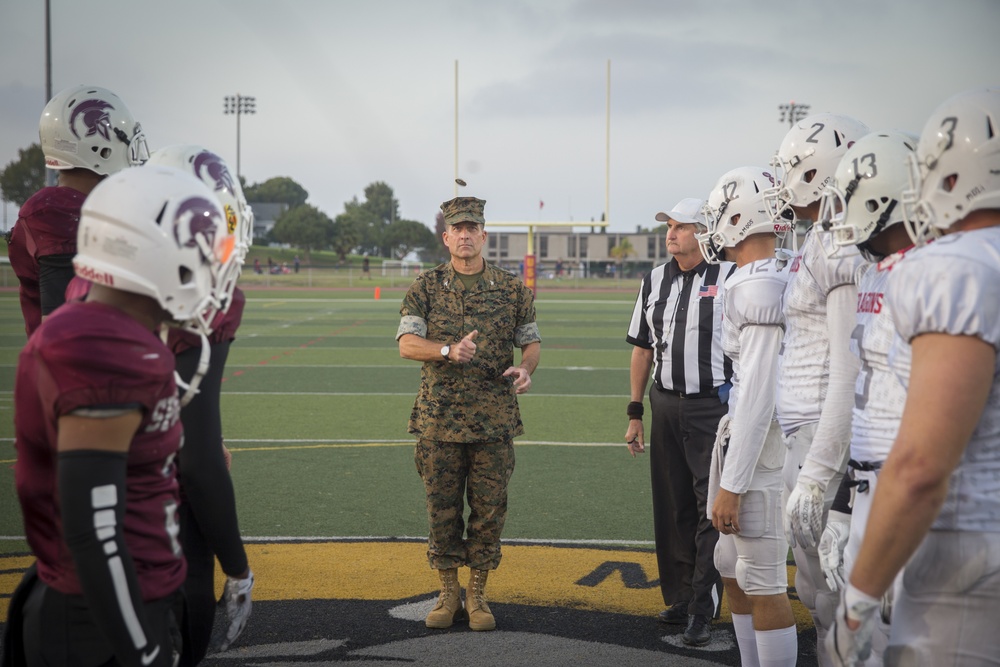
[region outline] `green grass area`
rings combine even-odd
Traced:
[[[419,382],[419,363],[401,359],[394,339],[404,287],[382,287],[380,298],[354,290],[267,289],[248,286],[245,316],[227,363],[222,402],[225,438],[234,455],[233,476],[237,491],[242,531],[249,537],[284,536],[423,536],[426,532],[422,486],[413,462],[412,438],[405,429]],[[633,285],[622,291],[540,291],[536,304],[543,341],[541,365],[535,373],[531,392],[520,399],[526,434],[516,442],[517,465],[511,485],[506,538],[648,542],[652,539],[648,462],[628,456],[623,444],[630,349],[624,338],[634,299]],[[25,340],[16,293],[0,292],[0,495],[0,537],[23,533],[13,487],[13,386],[16,357]],[[0,541],[0,552],[23,548],[23,543]]]

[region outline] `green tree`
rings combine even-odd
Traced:
[[[358,247],[361,241],[362,233],[360,223],[356,214],[353,215],[345,212],[334,219],[331,243],[331,247],[338,255],[340,262],[345,262],[348,254]]]
[[[281,243],[287,243],[300,248],[304,251],[306,261],[310,261],[310,254],[313,249],[321,249],[328,246],[333,235],[334,225],[332,220],[327,215],[310,205],[304,204],[288,210],[278,218],[272,231],[272,236]]]
[[[362,252],[366,252],[375,255],[380,255],[379,251],[382,239],[382,225],[380,219],[363,203],[358,201],[357,197],[353,197],[351,201],[345,202],[343,216],[350,220],[359,235],[357,243],[357,249]]]
[[[398,203],[394,196],[393,189],[383,182],[379,181],[370,184],[364,189],[365,201],[360,204],[355,197],[350,203],[345,204],[345,210],[355,206],[360,207],[367,215],[363,219],[359,218],[359,222],[364,222],[361,228],[362,236],[360,246],[363,251],[383,257],[392,257],[392,252],[386,234],[388,227],[399,218]]]
[[[395,220],[385,231],[385,242],[393,256],[398,259],[402,259],[411,252],[417,252],[423,249],[433,247],[436,241],[435,237],[432,231],[422,223],[410,220]]]
[[[443,235],[446,226],[444,220],[443,212],[438,211],[435,218],[435,228],[433,232],[434,242],[427,247],[417,252],[422,261],[440,264],[448,261],[450,257],[450,253],[443,241]]]
[[[285,203],[289,205],[289,210],[304,205],[308,197],[308,193],[300,184],[288,177],[274,177],[263,182],[254,184],[244,188],[244,193],[248,202],[273,203]]]
[[[4,200],[10,201],[21,207],[31,196],[45,185],[45,160],[40,144],[35,143],[25,149],[18,149],[19,158],[7,164],[0,174],[0,187]]]

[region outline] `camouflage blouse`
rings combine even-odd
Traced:
[[[478,330],[476,355],[468,364],[453,364],[443,360],[423,363],[421,374],[421,385],[409,420],[409,432],[430,440],[453,442],[488,442],[509,439],[522,434],[523,428],[511,378],[503,377],[504,371],[514,364],[514,348],[540,341],[532,293],[518,277],[487,263],[483,273],[473,289],[467,292],[451,264],[447,263],[421,273],[407,292],[400,309],[401,319],[396,339],[407,333],[448,344],[455,344],[473,330]]]

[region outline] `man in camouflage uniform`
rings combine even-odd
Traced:
[[[481,252],[486,239],[483,200],[461,196],[441,204],[446,226],[443,236],[452,260],[420,274],[403,300],[397,338],[402,358],[422,361],[421,384],[409,422],[409,431],[417,436],[415,462],[425,486],[430,533],[427,560],[439,573],[443,587],[435,608],[427,615],[426,627],[445,628],[467,615],[472,630],[494,630],[495,620],[484,597],[487,576],[501,561],[500,537],[506,516],[507,486],[514,467],[513,438],[523,433],[516,395],[527,392],[540,357],[540,339],[531,291],[515,276],[485,262]],[[467,564],[471,570],[464,609],[462,604],[457,568]],[[467,530],[463,518],[466,491],[470,508]],[[521,348],[521,364],[514,366],[514,346]]]

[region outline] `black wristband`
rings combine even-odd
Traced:
[[[628,404],[627,411],[627,415],[629,419],[642,419],[644,412],[644,407],[642,401],[633,401]]]

